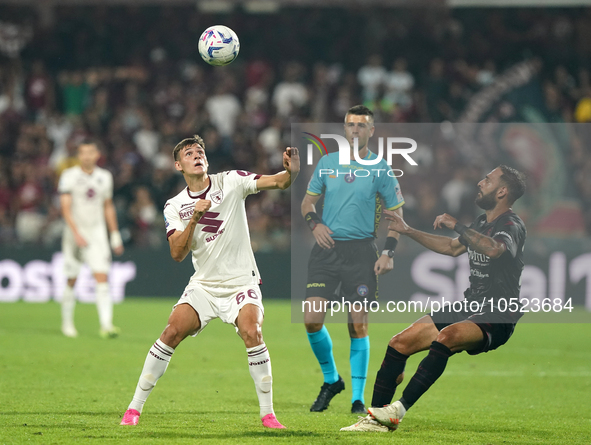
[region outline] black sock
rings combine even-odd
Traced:
[[[402,354],[392,347],[388,346],[385,357],[383,361],[380,369],[377,374],[375,381],[371,406],[374,407],[381,407],[391,403],[393,397],[397,386],[396,381],[398,377],[404,370],[408,356]]]
[[[423,359],[414,375],[403,392],[403,395],[400,401],[407,410],[421,397],[442,374],[446,366],[448,359],[453,353],[450,349],[441,343],[433,341],[429,350],[429,354]]]

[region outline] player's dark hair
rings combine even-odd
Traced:
[[[363,105],[357,105],[352,107],[351,107],[347,112],[345,116],[345,120],[347,115],[354,115],[369,116],[372,122],[374,121],[374,114],[371,109]]]
[[[526,178],[525,174],[511,167],[504,165],[499,165],[498,168],[500,168],[503,174],[500,176],[500,180],[505,184],[508,190],[508,200],[510,206],[512,204],[524,194],[526,187]]]
[[[205,145],[203,139],[198,135],[196,134],[192,137],[181,140],[174,148],[173,151],[173,157],[175,161],[178,161],[178,153],[183,149],[188,146],[199,144],[205,151]]]
[[[77,149],[84,145],[94,145],[99,151],[101,150],[101,146],[99,140],[95,138],[89,137],[84,137],[77,145]]]

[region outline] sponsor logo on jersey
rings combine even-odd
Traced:
[[[367,286],[362,284],[363,285],[358,286],[357,290],[357,294],[360,296],[365,296],[367,295],[369,290]]]
[[[307,286],[307,288],[314,288],[325,287],[325,283],[308,283]]]
[[[221,229],[217,234],[210,236],[206,238],[206,242],[210,242],[214,240],[220,235],[224,233],[225,229]]]
[[[194,212],[194,208],[190,208],[188,209],[179,211],[179,217],[182,219],[180,220],[190,219],[192,216]]]
[[[490,259],[490,257],[484,254],[479,253],[469,248],[468,249],[469,259],[477,265],[484,265],[489,263]]]
[[[89,198],[93,198],[96,194],[95,190],[91,188],[89,188],[86,193],[87,197]]]
[[[350,173],[344,177],[346,183],[351,183],[355,180],[355,176],[354,175]]]
[[[223,198],[223,192],[221,189],[210,194],[211,201],[215,203],[215,204],[219,204],[222,202]]]
[[[219,212],[205,212],[201,218],[198,223],[204,225],[202,231],[217,234],[224,220],[215,219],[219,216]]]

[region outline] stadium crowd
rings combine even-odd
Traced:
[[[374,110],[377,122],[457,122],[472,96],[513,63],[536,56],[544,60],[539,81],[550,122],[591,122],[591,10],[573,9],[486,10],[446,10],[430,11],[411,9],[292,9],[269,15],[251,15],[241,10],[229,16],[206,15],[193,6],[129,8],[125,7],[56,7],[50,14],[25,7],[0,7],[0,245],[38,243],[54,247],[60,241],[62,224],[55,187],[61,171],[75,163],[76,144],[87,135],[100,139],[104,155],[99,164],[115,174],[114,199],[125,243],[136,246],[159,246],[165,241],[161,207],[185,183],[174,169],[171,154],[177,141],[196,132],[204,137],[211,171],[241,169],[268,174],[281,170],[281,153],[290,143],[290,122],[338,122],[350,106],[363,102]],[[445,210],[468,222],[474,215],[474,183],[483,175],[483,167],[467,163],[456,148],[444,144],[421,154],[421,168],[400,179],[406,197],[405,214],[410,224],[420,229],[428,228],[436,215]],[[254,250],[289,249],[290,239],[290,192],[258,194],[246,201]],[[204,28],[219,21],[235,29],[243,44],[238,60],[226,68],[211,68],[197,54],[197,39]],[[591,158],[588,147],[580,147],[567,157],[588,230],[591,234]]]

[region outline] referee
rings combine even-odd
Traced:
[[[327,409],[332,398],[346,387],[337,370],[332,349],[332,340],[324,324],[327,302],[334,298],[343,298],[352,304],[356,301],[374,301],[378,296],[377,276],[393,270],[393,256],[399,237],[397,232],[389,231],[385,245],[380,255],[375,243],[377,225],[381,211],[381,201],[388,210],[396,211],[401,217],[404,202],[398,182],[387,163],[383,159],[376,165],[366,166],[355,161],[353,150],[355,138],[358,140],[359,158],[366,160],[376,159],[376,155],[368,149],[368,142],[375,130],[373,112],[365,106],[357,105],[348,110],[344,122],[345,136],[351,147],[351,165],[340,165],[338,151],[321,158],[311,179],[301,206],[302,212],[316,240],[309,259],[306,298],[304,318],[308,339],[324,375],[324,382],[318,396],[310,408],[311,412],[320,412]],[[348,329],[351,340],[350,349],[350,360],[352,384],[352,413],[366,414],[364,395],[369,359],[369,343],[367,314],[366,310],[356,311],[351,307],[348,317]],[[322,218],[316,213],[316,204],[324,194]]]

